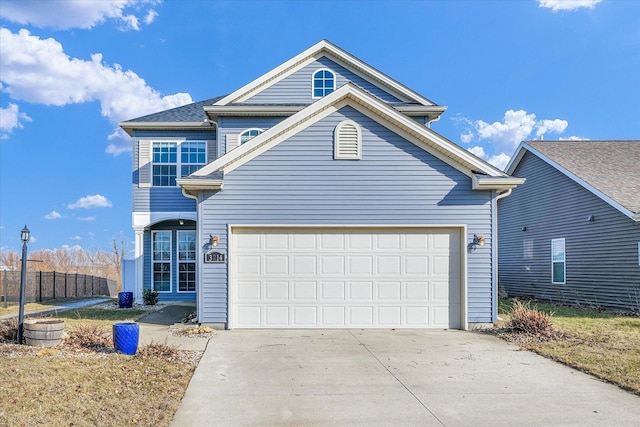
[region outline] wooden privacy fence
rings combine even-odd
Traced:
[[[63,298],[68,298],[98,296],[113,296],[117,295],[116,284],[114,280],[83,274],[53,272],[27,272],[25,302],[39,302]],[[19,302],[21,271],[0,271],[0,292],[4,303],[11,302]]]

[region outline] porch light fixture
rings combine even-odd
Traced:
[[[25,226],[21,231],[21,241],[23,242],[22,253],[21,278],[20,285],[19,311],[17,335],[17,344],[22,344],[23,331],[25,296],[27,260],[27,244],[30,239],[30,231],[25,224]]]
[[[184,221],[183,219],[179,219],[179,225],[183,226],[184,225]]]
[[[479,246],[484,246],[485,244],[485,240],[484,236],[480,235],[474,234],[473,243],[474,245]]]
[[[210,245],[216,247],[214,246],[218,246],[219,238],[216,234],[216,236],[211,236],[210,234]]]

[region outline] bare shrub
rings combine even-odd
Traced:
[[[112,350],[113,345],[112,340],[112,333],[103,325],[92,323],[75,324],[69,331],[64,343],[72,347],[94,350],[98,352]]]
[[[15,342],[17,337],[18,323],[18,318],[11,318],[0,322],[0,342]]]
[[[512,332],[529,334],[536,336],[548,336],[552,334],[553,330],[551,321],[552,315],[530,307],[528,303],[524,305],[521,301],[516,300],[513,305],[510,312],[510,319],[505,328]]]
[[[144,346],[143,346],[137,350],[136,356],[144,359],[149,358],[159,358],[170,361],[177,360],[179,355],[179,351],[176,347],[169,345],[161,343],[152,342]]]

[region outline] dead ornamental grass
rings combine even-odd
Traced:
[[[588,373],[640,395],[640,316],[627,316],[600,310],[567,307],[539,302],[530,304],[542,313],[554,313],[551,318],[552,332],[549,336],[541,335],[521,334],[510,332],[507,327],[512,319],[512,301],[502,301],[503,309],[501,316],[505,319],[498,324],[497,333],[504,338],[517,343],[524,348]]]

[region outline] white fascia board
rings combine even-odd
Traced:
[[[167,129],[195,129],[210,128],[216,126],[216,124],[208,121],[201,122],[120,122],[119,125],[128,135],[132,136],[133,130],[138,129],[142,130]]]
[[[196,179],[189,178],[176,179],[176,182],[184,191],[188,192],[202,190],[210,190],[214,191],[222,189],[223,181],[219,179],[204,179],[200,178]]]
[[[134,229],[139,230],[165,220],[178,220],[180,219],[197,221],[197,216],[196,212],[132,212],[132,225]]]
[[[387,127],[391,127],[405,138],[438,157],[469,176],[473,177],[473,172],[480,172],[490,176],[507,177],[505,173],[452,142],[394,109],[354,84],[349,83],[286,119],[244,144],[210,163],[194,173],[194,177],[204,177],[221,170],[227,173],[285,140],[292,133],[298,132],[346,105],[350,105]]]
[[[510,175],[512,174],[522,158],[524,153],[531,147],[523,141],[518,146],[515,151],[514,155],[512,156],[505,169],[506,173]]]
[[[523,143],[523,149],[518,161],[519,162],[524,154],[524,148],[542,160],[562,173],[569,178],[583,187],[626,216],[635,221],[640,221],[640,214],[634,213],[607,195],[562,166],[531,146]],[[514,162],[513,169],[518,165]]]
[[[235,102],[241,102],[290,75],[312,62],[327,54],[331,55],[336,62],[343,62],[352,71],[368,80],[372,79],[385,86],[406,100],[414,101],[424,105],[435,105],[433,102],[424,97],[382,73],[326,40],[322,40],[311,47],[263,75],[218,101],[214,105],[218,106],[225,105]]]
[[[527,180],[524,178],[518,178],[509,176],[499,177],[493,177],[481,176],[474,174],[472,178],[472,190],[491,190],[504,191],[512,189],[522,184]]]
[[[259,117],[270,116],[276,117],[285,116],[289,116],[305,108],[307,105],[291,106],[283,105],[283,106],[241,105],[231,105],[219,106],[205,106],[204,111],[212,122],[217,122],[219,116],[248,117],[252,117],[261,116]]]

